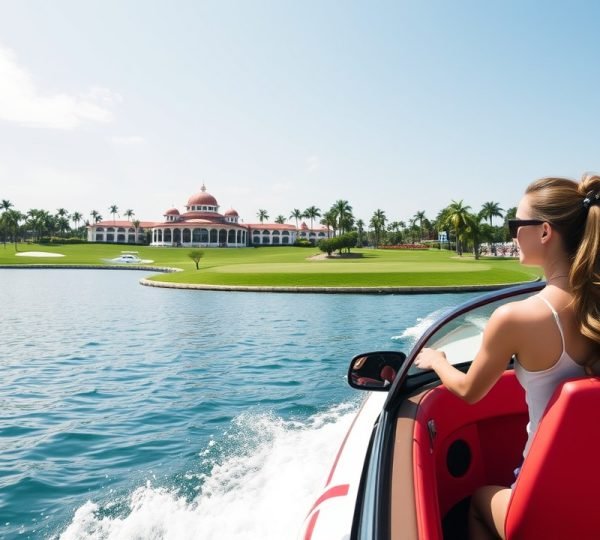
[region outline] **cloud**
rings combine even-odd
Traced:
[[[61,129],[68,130],[77,128],[84,122],[94,122],[105,123],[113,120],[113,114],[110,107],[121,101],[121,96],[105,88],[93,87],[86,93],[78,95],[70,95],[63,93],[51,95],[44,95],[36,86],[32,77],[29,72],[17,63],[16,55],[9,49],[0,47],[0,120],[11,122],[31,127]]]
[[[311,156],[306,159],[306,170],[308,173],[312,173],[319,169],[320,165],[320,160],[318,156]]]
[[[109,141],[117,145],[133,145],[142,144],[146,142],[144,138],[140,136],[114,136],[109,138]]]

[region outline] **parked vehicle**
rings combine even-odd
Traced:
[[[510,365],[493,389],[478,403],[469,405],[443,388],[434,372],[419,370],[412,364],[422,347],[441,349],[455,366],[466,372],[480,347],[483,329],[492,312],[504,303],[525,298],[543,288],[544,282],[497,291],[470,301],[443,316],[425,332],[407,355],[394,351],[378,351],[356,355],[349,364],[348,381],[352,387],[369,392],[338,452],[322,491],[309,511],[299,538],[304,540],[455,539],[467,537],[467,513],[470,495],[480,486],[494,484],[510,486],[514,481],[514,469],[521,464],[528,418],[524,394]],[[600,448],[600,429],[589,411],[600,406],[600,381],[594,377],[564,383],[558,390],[543,419],[514,488],[506,522],[507,538],[597,538],[600,534],[600,513],[594,510],[596,489],[600,476],[591,456]]]

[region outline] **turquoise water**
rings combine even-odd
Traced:
[[[391,349],[406,350],[431,316],[472,296],[464,294],[391,296],[262,294],[185,291],[141,287],[137,282],[144,274],[132,271],[51,270],[1,270],[0,275],[0,404],[0,538],[120,539],[293,539],[310,506],[362,395],[346,386],[345,377],[349,357],[364,350]]]

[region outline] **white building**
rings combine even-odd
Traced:
[[[215,197],[208,193],[203,184],[201,191],[191,196],[188,200],[183,214],[175,207],[164,212],[164,222],[140,222],[137,237],[137,243],[145,243],[146,231],[151,231],[151,246],[222,247],[245,247],[251,245],[293,245],[298,238],[308,240],[314,243],[328,237],[328,229],[320,225],[316,228],[311,229],[303,222],[298,230],[295,225],[267,223],[247,224],[241,223],[237,210],[229,209],[223,214],[219,213],[219,206]],[[135,231],[131,222],[117,221],[102,221],[88,227],[88,241],[135,243]]]

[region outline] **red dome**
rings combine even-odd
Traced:
[[[194,205],[194,206],[198,205],[219,206],[216,200],[213,196],[206,192],[205,186],[203,185],[200,192],[193,195],[189,198],[187,203],[188,207]]]
[[[177,208],[172,208],[168,210],[163,215],[167,216],[172,215],[180,215],[180,213]]]
[[[235,209],[231,208],[224,213],[225,216],[232,216],[239,217],[239,215],[237,211]]]

